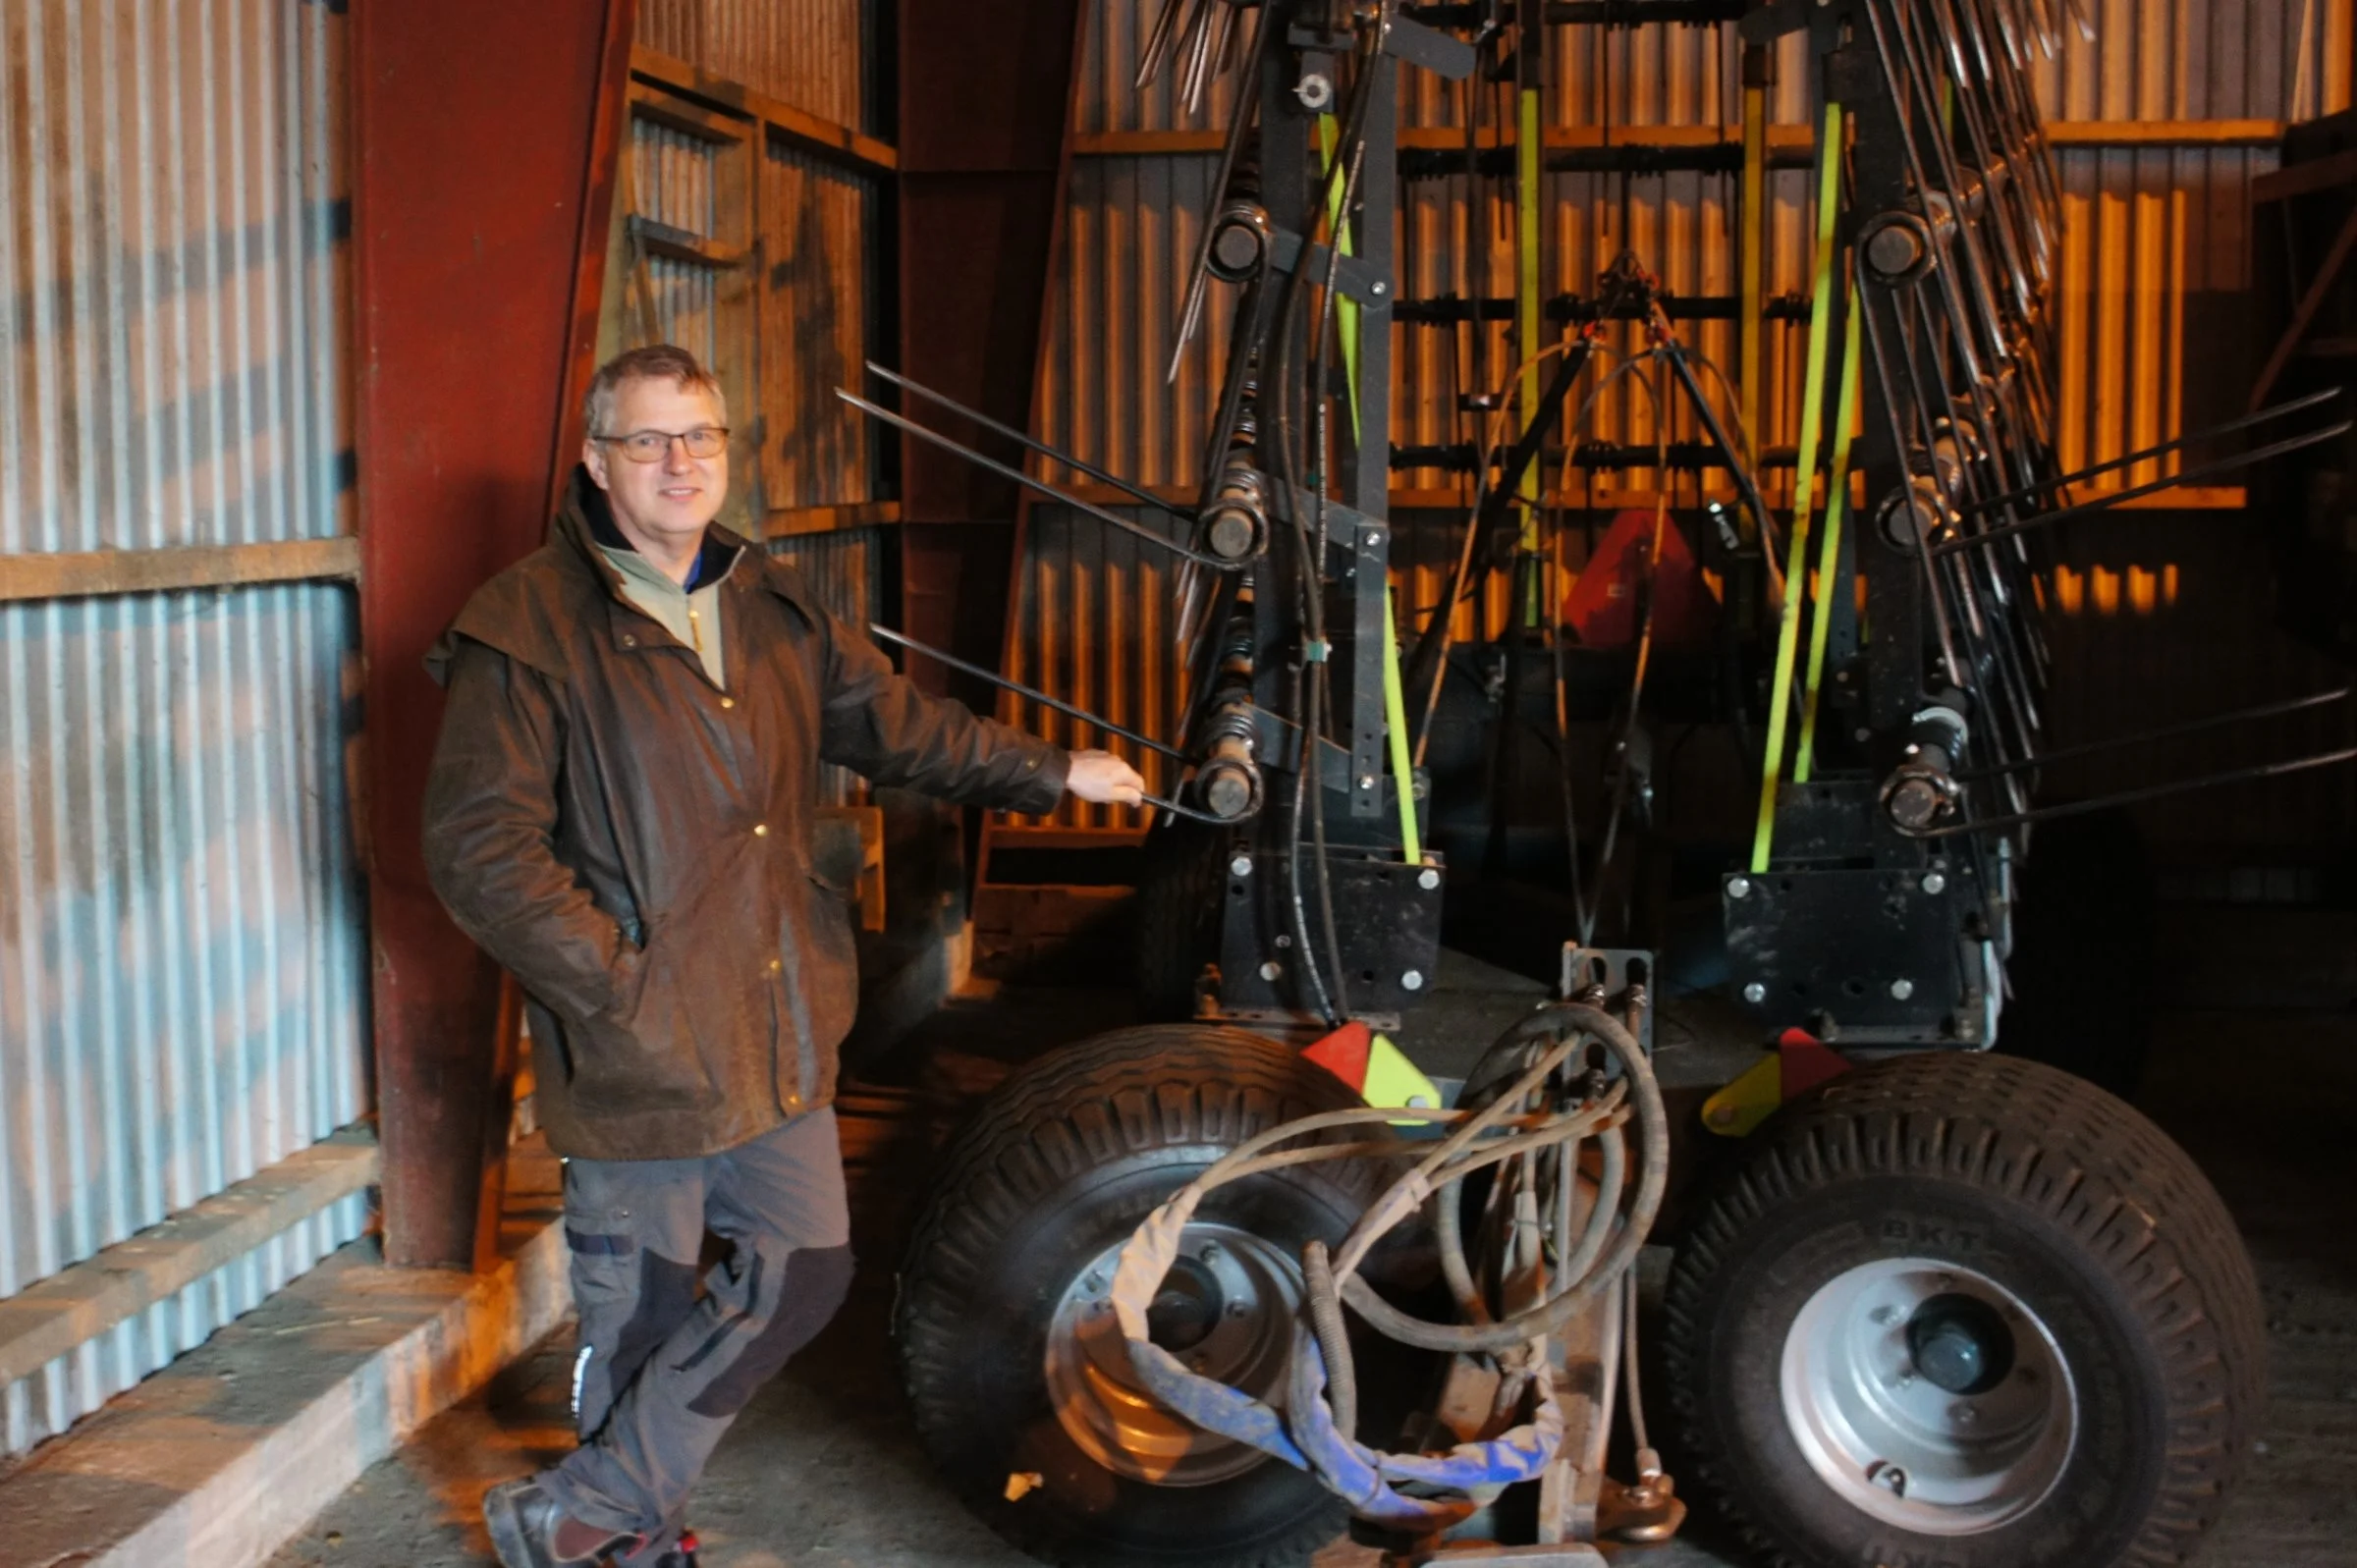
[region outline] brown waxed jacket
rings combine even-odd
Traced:
[[[830,1102],[858,986],[847,898],[815,869],[810,844],[820,761],[961,802],[1036,812],[1053,807],[1069,765],[1063,749],[916,691],[864,635],[826,612],[790,568],[718,527],[709,531],[705,570],[724,569],[721,622],[728,686],[714,686],[695,654],[628,602],[594,539],[613,534],[603,496],[577,468],[548,544],[481,587],[426,660],[450,695],[424,804],[424,852],[432,885],[462,928],[519,979],[527,996],[539,1114],[557,1153],[598,1160],[685,1158],[733,1147]]]

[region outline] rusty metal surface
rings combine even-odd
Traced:
[[[863,627],[878,617],[882,608],[878,565],[882,542],[877,528],[863,528],[787,538],[772,542],[769,553],[794,567],[826,609],[851,625]],[[820,801],[832,805],[856,805],[868,800],[868,784],[856,774],[832,764],[821,764]]]
[[[845,62],[858,62],[872,54],[880,0],[639,0],[635,41],[840,125],[867,131],[875,97],[863,70],[844,70]]]
[[[876,180],[772,138],[761,165],[760,295],[768,349],[760,360],[760,418],[765,437],[762,466],[766,503],[773,508],[880,500],[880,432],[836,398],[836,388],[862,389],[864,362],[883,353],[877,268],[881,192]]]
[[[593,6],[558,0],[485,8],[453,0],[411,0],[355,11],[356,340],[357,455],[361,487],[372,986],[388,1253],[397,1263],[471,1263],[483,1150],[507,1113],[489,1104],[497,975],[443,912],[426,881],[419,846],[419,803],[441,705],[419,658],[479,582],[540,542],[571,413],[564,404],[581,350],[576,279],[593,298],[605,247],[606,193],[618,166],[630,15],[628,0]]]
[[[294,584],[0,606],[0,1300],[312,1142],[364,1110],[365,959],[346,754],[355,737],[356,602],[345,585]],[[240,0],[197,10],[158,0],[91,8],[58,0],[0,0],[0,69],[11,105],[0,130],[0,555],[332,539],[353,527],[346,331],[345,21],[331,8]],[[365,1205],[340,1204],[0,1393],[0,1454],[25,1448],[141,1378],[358,1232]]]
[[[1026,549],[1016,576],[1006,674],[1129,729],[1154,736],[1170,736],[1178,717],[1176,582],[1171,557],[1063,507],[1042,504],[1029,512]],[[1175,761],[1009,693],[1000,698],[999,716],[1068,746],[1104,747],[1124,756],[1145,776],[1149,792],[1164,793],[1178,782]],[[1122,829],[1142,826],[1144,814],[1136,808],[1091,805],[1068,796],[1051,817],[1007,819],[1015,824]],[[1154,519],[1140,508],[1121,513],[1150,524]]]

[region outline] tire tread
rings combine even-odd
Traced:
[[[955,1481],[956,1459],[934,1443],[933,1433],[953,1429],[968,1417],[956,1396],[955,1329],[1000,1240],[1021,1225],[1026,1211],[1072,1174],[1129,1155],[1197,1144],[1227,1145],[1297,1116],[1360,1104],[1344,1086],[1284,1046],[1244,1031],[1216,1025],[1166,1024],[1118,1030],[1045,1056],[1002,1086],[954,1143],[909,1245],[896,1320],[905,1391],[931,1455]],[[1026,1530],[1022,1513],[987,1506],[993,1500],[967,1487],[991,1526],[1021,1548],[1061,1565],[1102,1561],[1069,1551],[1054,1532]],[[1236,1568],[1291,1568],[1342,1528],[1339,1501],[1333,1514],[1233,1562]],[[1321,1167],[1361,1203],[1375,1194],[1376,1174],[1356,1161]]]
[[[1929,1175],[1960,1180],[2030,1209],[2076,1239],[2129,1295],[2165,1371],[2168,1430],[2160,1495],[2120,1562],[2163,1568],[2186,1563],[2220,1509],[2259,1419],[2264,1321],[2255,1277],[2230,1215],[2190,1159],[2140,1113],[2087,1082],[2035,1061],[1975,1054],[1919,1054],[1854,1069],[1786,1106],[1753,1137],[1748,1159],[1712,1199],[1681,1242],[1668,1290],[1665,1353],[1673,1409],[1695,1483],[1755,1554],[1778,1568],[1804,1568],[1748,1512],[1717,1451],[1698,1392],[1716,1274],[1743,1229],[1809,1188],[1872,1175]]]

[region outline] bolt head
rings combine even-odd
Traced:
[[[1755,981],[1746,984],[1743,988],[1742,995],[1745,1001],[1756,1005],[1765,1001],[1768,990],[1763,983]]]
[[[1441,874],[1437,869],[1428,867],[1419,872],[1417,881],[1419,888],[1427,892],[1437,890],[1441,884]]]
[[[1375,787],[1376,780],[1373,775],[1361,775],[1357,781],[1357,787],[1362,790],[1370,790]]]
[[[1741,899],[1747,897],[1753,889],[1748,877],[1736,876],[1729,879],[1726,885],[1727,895],[1732,899]]]
[[[1923,259],[1924,253],[1919,236],[1907,228],[1894,224],[1880,229],[1869,241],[1866,247],[1869,263],[1885,276],[1896,276],[1912,268]]]
[[[1425,979],[1419,970],[1409,969],[1400,976],[1401,989],[1411,992],[1421,991]]]
[[[1937,895],[1943,892],[1946,886],[1946,880],[1941,872],[1935,870],[1925,873],[1919,883],[1920,890],[1927,895]]]
[[[1911,980],[1904,978],[1892,980],[1889,989],[1891,997],[1896,1000],[1904,1001],[1912,998],[1914,988]]]
[[[1263,962],[1259,969],[1258,974],[1264,981],[1273,982],[1279,979],[1283,973],[1283,965],[1273,960]]]
[[[1230,863],[1230,871],[1234,877],[1242,878],[1251,875],[1253,868],[1252,858],[1247,854],[1237,854]]]

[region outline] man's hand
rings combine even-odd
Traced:
[[[1069,792],[1087,802],[1131,805],[1140,804],[1144,788],[1144,780],[1126,761],[1105,750],[1089,749],[1071,752],[1067,787]]]

